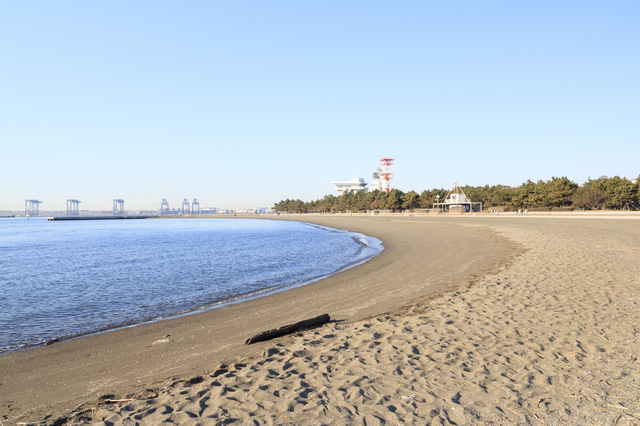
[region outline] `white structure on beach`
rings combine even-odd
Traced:
[[[346,192],[367,192],[367,184],[363,178],[355,178],[348,181],[337,181],[331,182],[336,186],[335,190],[336,190],[338,196],[342,195]]]
[[[457,182],[454,182],[454,185],[445,198],[444,202],[437,202],[432,205],[434,209],[451,212],[457,211],[464,212],[482,212],[482,202],[472,202],[466,195]]]

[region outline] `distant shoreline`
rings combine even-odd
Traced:
[[[387,212],[376,214],[376,216],[386,217],[403,216],[407,215],[415,217],[433,217],[437,216],[448,217],[452,216],[463,217],[471,217],[475,215],[480,217],[495,216],[540,217],[587,217],[608,218],[618,216],[633,218],[640,218],[640,211],[620,210],[593,210],[571,211],[529,211],[525,214],[523,210],[520,214],[518,211],[496,212],[485,211],[474,213],[442,213],[438,214],[418,212]],[[371,216],[371,212],[365,213],[357,212],[351,213],[287,213],[281,212],[279,216],[277,213],[264,213],[252,214],[248,213],[226,214],[176,215],[124,215],[120,216],[106,215],[93,215],[79,216],[83,218],[97,218],[94,220],[127,218],[131,217],[153,219],[190,219],[213,218],[234,218],[281,219],[293,217],[333,217],[356,216]],[[35,216],[29,218],[42,218],[55,217],[59,220],[78,220],[75,216],[53,215],[45,213]],[[26,218],[25,214],[2,214],[0,218]]]

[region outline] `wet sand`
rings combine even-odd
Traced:
[[[311,284],[269,296],[197,314],[57,343],[53,345],[0,356],[0,420],[4,425],[45,419],[51,422],[79,406],[87,407],[102,395],[122,396],[164,383],[168,377],[186,378],[211,374],[222,363],[244,362],[248,363],[260,360],[265,350],[273,346],[274,341],[245,346],[245,339],[260,332],[326,313],[330,314],[334,323],[327,327],[345,326],[385,312],[395,312],[416,300],[426,300],[469,284],[489,271],[495,270],[518,250],[515,244],[486,230],[466,228],[455,224],[410,221],[402,217],[293,215],[278,217],[282,220],[302,220],[379,237],[387,248],[380,255],[364,264]]]
[[[441,216],[431,217],[345,217],[301,216],[306,220],[380,237],[389,249],[371,262],[309,286],[228,308],[231,313],[211,312],[0,357],[2,420],[4,425],[48,415],[48,424],[63,416],[71,423],[120,424],[324,424],[464,424],[631,425],[640,422],[640,220],[604,218],[512,216]],[[313,330],[250,347],[236,343],[256,331],[326,312],[339,321]],[[226,351],[214,349],[221,345],[206,341],[221,318],[236,334],[221,332],[219,338],[229,342]],[[50,402],[28,407],[34,393],[47,393]],[[84,353],[100,357],[100,369],[79,358]],[[76,399],[56,397],[66,385],[75,390]],[[13,391],[23,408],[5,406]],[[90,402],[68,413],[83,398]],[[20,370],[9,360],[26,366]]]

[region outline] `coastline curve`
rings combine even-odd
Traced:
[[[1,414],[12,420],[39,419],[52,412],[61,412],[105,394],[123,395],[138,384],[161,381],[170,376],[186,377],[214,370],[219,363],[258,357],[275,342],[261,343],[247,347],[242,344],[246,337],[306,318],[326,313],[338,321],[349,323],[402,308],[406,304],[452,291],[500,267],[518,250],[506,240],[490,232],[463,228],[456,225],[394,217],[349,217],[299,216],[279,219],[305,222],[372,236],[382,241],[386,249],[369,261],[308,285],[192,315],[81,338],[0,356],[0,373],[3,377],[3,395],[11,395],[12,409],[8,411],[6,397],[0,397]],[[64,395],[58,390],[65,385]]]

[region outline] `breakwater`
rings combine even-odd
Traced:
[[[127,219],[145,219],[158,217],[153,215],[125,215],[121,216],[111,215],[104,215],[102,216],[59,216],[47,217],[48,222],[49,221],[74,220],[104,220]]]

